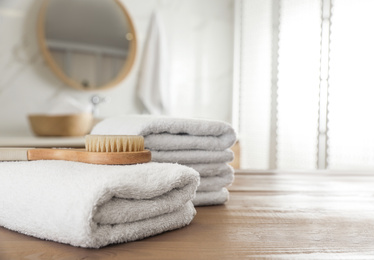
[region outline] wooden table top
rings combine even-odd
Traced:
[[[231,198],[227,205],[197,208],[197,215],[191,224],[187,227],[142,240],[125,244],[113,245],[98,249],[85,249],[38,239],[0,228],[0,260],[27,259],[223,259],[374,259],[374,173],[355,173],[302,173],[256,173],[238,173],[234,184],[231,188]]]

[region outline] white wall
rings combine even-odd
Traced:
[[[170,63],[171,67],[170,78],[172,90],[177,98],[172,101],[173,114],[181,116],[196,116],[213,118],[230,122],[231,117],[233,39],[233,0],[122,0],[134,20],[139,42],[139,54],[136,59],[135,66],[127,78],[115,88],[103,91],[91,92],[83,92],[68,87],[58,80],[44,62],[38,47],[36,33],[36,24],[38,13],[42,0],[1,0],[0,6],[0,135],[31,135],[27,120],[27,114],[34,113],[44,113],[50,104],[66,97],[73,97],[82,104],[88,105],[90,97],[94,94],[109,97],[110,102],[100,106],[100,116],[140,113],[141,109],[135,92],[141,51],[146,35],[149,20],[152,13],[156,9],[161,12],[167,34],[170,52]]]

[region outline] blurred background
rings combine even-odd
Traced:
[[[5,0],[0,2],[0,29],[1,33],[0,48],[0,102],[1,106],[0,119],[0,134],[30,134],[26,115],[30,113],[44,113],[50,102],[73,98],[83,104],[90,104],[91,95],[98,94],[109,101],[100,105],[99,114],[103,117],[119,114],[144,113],[141,98],[137,92],[145,45],[151,33],[152,16],[156,14],[158,19],[156,30],[161,30],[165,52],[165,61],[157,61],[167,65],[167,90],[172,95],[169,100],[172,114],[182,116],[202,116],[231,122],[231,111],[233,47],[233,15],[234,1],[230,0],[188,0],[174,1],[144,0],[123,0],[119,1],[126,8],[135,28],[137,39],[137,51],[135,61],[128,75],[112,88],[81,91],[70,87],[54,74],[42,55],[38,41],[38,19],[45,0]],[[70,23],[59,30],[74,29],[71,25],[71,14],[59,17],[51,15],[63,23]],[[65,2],[86,4],[85,11],[97,1],[74,1]],[[75,70],[90,66],[86,64],[77,64]],[[108,22],[109,17],[103,17],[102,20]],[[101,8],[98,13],[103,16]],[[109,0],[103,2],[115,2]]]
[[[374,38],[370,32],[374,19],[370,12],[374,7],[372,0],[170,0],[71,1],[51,0],[48,6],[41,0],[2,0],[0,4],[0,137],[33,136],[26,115],[68,110],[73,106],[75,110],[92,111],[95,107],[95,117],[102,118],[122,114],[162,114],[175,116],[208,118],[231,123],[238,133],[237,157],[242,169],[262,170],[275,169],[316,170],[369,170],[374,168],[374,126],[371,115],[374,110],[374,81],[371,75],[374,57]],[[96,54],[79,53],[83,45]],[[112,7],[105,7],[102,2],[115,3]],[[93,96],[100,104],[94,105]],[[69,77],[58,76],[64,73]]]

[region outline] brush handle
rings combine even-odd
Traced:
[[[28,159],[28,154],[27,156],[28,150],[33,149],[31,148],[0,148],[0,161],[27,161]]]
[[[117,164],[133,164],[149,162],[151,159],[151,153],[149,150],[145,150],[137,152],[89,152],[83,149],[41,149],[19,148],[2,148],[0,151],[0,161],[9,161],[30,160],[28,161],[37,160],[61,160],[81,162],[95,164],[106,164],[110,165]]]

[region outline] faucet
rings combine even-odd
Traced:
[[[91,98],[92,110],[92,114],[95,118],[98,114],[98,105],[102,103],[108,102],[109,101],[107,97],[102,97],[98,95],[93,95]]]

